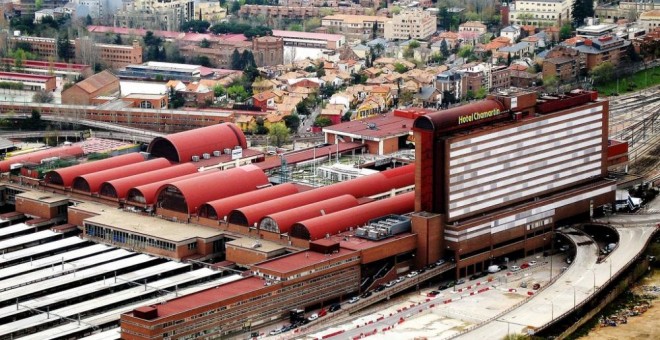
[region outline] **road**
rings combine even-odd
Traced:
[[[620,238],[620,243],[607,259],[600,264],[596,263],[598,252],[597,246],[593,244],[578,246],[575,261],[553,284],[531,298],[519,307],[498,316],[484,325],[457,337],[459,339],[500,339],[511,333],[523,333],[530,329],[541,328],[563,314],[569,312],[577,305],[585,301],[629,263],[643,248],[646,242],[652,235],[654,227],[628,227],[626,228],[617,228]],[[576,243],[589,239],[582,235],[568,235]]]

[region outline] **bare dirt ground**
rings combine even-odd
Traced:
[[[597,326],[586,336],[579,338],[582,340],[612,340],[635,339],[660,339],[660,329],[658,320],[660,319],[660,299],[653,300],[653,307],[643,314],[639,316],[628,318],[628,323],[619,325],[616,327],[603,327]],[[633,291],[637,294],[645,294],[641,288],[643,285],[653,285],[660,286],[660,270],[655,270],[654,275],[643,279]]]

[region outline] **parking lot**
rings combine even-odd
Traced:
[[[455,335],[473,325],[489,319],[522,301],[535,292],[533,285],[544,286],[550,281],[551,258],[553,275],[559,274],[566,265],[566,255],[561,253],[551,257],[544,257],[540,254],[510,263],[509,268],[515,266],[527,268],[515,271],[505,270],[459,284],[453,287],[439,290],[439,284],[426,285],[418,291],[400,296],[353,315],[350,321],[310,334],[307,338],[322,338],[331,334],[336,334],[343,339],[369,335],[373,339],[410,338],[421,336],[440,339]],[[285,338],[296,338],[292,334]]]

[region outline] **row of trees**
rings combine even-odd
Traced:
[[[270,27],[261,25],[253,26],[249,24],[245,23],[233,22],[223,22],[210,27],[210,31],[216,34],[224,34],[228,33],[237,34],[243,34],[246,38],[250,39],[256,36],[261,36],[272,35],[272,30]]]

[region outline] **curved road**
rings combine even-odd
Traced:
[[[596,263],[598,250],[595,244],[578,246],[574,263],[550,286],[533,297],[519,307],[472,331],[456,337],[460,339],[501,339],[509,333],[521,333],[526,332],[528,328],[534,329],[544,326],[589,298],[596,291],[618,272],[624,268],[643,248],[646,242],[651,237],[655,227],[642,227],[616,228],[620,236],[620,241],[617,248],[611,253],[607,260],[599,264]],[[586,236],[579,235],[569,235],[576,243],[589,240]]]

